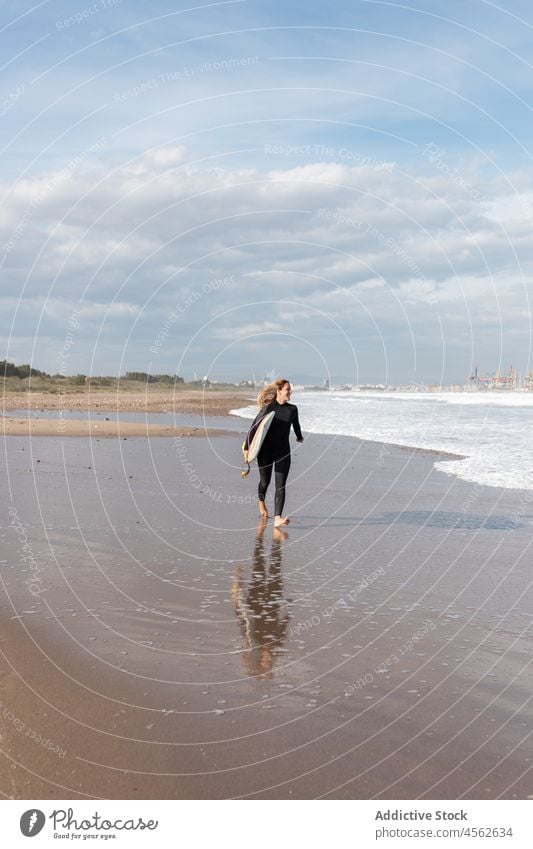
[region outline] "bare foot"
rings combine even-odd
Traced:
[[[269,515],[268,510],[265,505],[264,502],[260,501],[258,503],[259,509],[259,513],[261,518],[268,518]]]
[[[276,516],[274,520],[274,525],[275,527],[279,527],[284,525],[288,525],[290,521],[291,520],[287,517]]]

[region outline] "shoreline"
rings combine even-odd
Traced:
[[[387,446],[406,451],[416,452],[439,457],[443,459],[456,460],[466,459],[466,455],[459,454],[443,450],[428,448],[417,446],[410,446],[392,442],[385,442],[382,440],[377,440],[350,434],[336,434],[326,433],[319,431],[313,431],[312,433],[317,435],[335,438],[339,438],[354,439],[360,442],[367,442],[383,446]],[[246,419],[229,410],[228,414],[240,418]]]
[[[242,407],[247,400],[252,407],[249,389],[237,395],[232,392],[221,391],[215,396],[200,390],[187,391],[180,395],[174,394],[171,399],[163,393],[147,402],[136,393],[124,393],[119,405],[113,405],[109,396],[100,397],[97,402],[87,394],[45,397],[34,395],[30,408],[33,411],[58,411],[58,419],[20,418],[0,413],[0,434],[5,437],[16,436],[104,439],[153,438],[211,438],[236,436],[242,432],[226,428],[222,420],[222,427],[208,427],[209,418],[227,419],[243,422],[243,431],[250,420],[232,411]],[[396,449],[411,455],[418,454],[432,459],[434,463],[466,460],[469,456],[443,450],[369,439],[349,434],[327,434],[309,431],[308,436],[314,435],[334,439],[343,439],[380,446],[384,454]],[[200,423],[196,420],[181,426],[169,424],[161,425],[155,422],[124,422],[99,418],[95,421],[68,418],[63,414],[77,410],[89,413],[143,413],[148,414],[171,413],[195,416],[204,420]],[[20,397],[16,396],[8,406],[15,412],[21,413]],[[521,492],[529,491],[519,487],[505,487],[508,491]],[[74,398],[74,402],[67,406],[63,401]],[[443,469],[434,469],[441,474],[446,474]],[[454,472],[452,477],[460,477]]]
[[[415,446],[411,446],[395,443],[389,443],[377,440],[361,439],[363,441],[372,443],[383,446],[387,446],[404,451],[420,453],[420,454],[433,456],[447,460],[459,460],[466,459],[467,455],[456,454],[442,450]],[[360,439],[359,437],[350,437]]]
[[[30,435],[55,437],[97,437],[102,438],[123,437],[201,437],[234,436],[236,432],[218,428],[163,425],[150,422],[124,422],[98,419],[97,422],[61,417],[61,410],[57,419],[16,418],[10,415],[0,414],[0,420],[3,425],[1,432],[3,436],[23,436]],[[384,442],[347,434],[327,434],[313,431],[317,435],[366,442],[410,452],[428,455],[445,460],[462,460],[467,456],[439,450]],[[208,417],[226,415],[244,422],[248,420],[227,410],[228,402],[223,402],[222,408],[217,406],[216,410],[201,409],[201,413]],[[199,413],[195,399],[188,407],[172,411],[179,413]],[[90,406],[86,412],[117,412],[106,407],[98,408]],[[167,410],[155,411],[136,408],[135,412],[168,412]],[[45,407],[39,406],[32,409],[49,410],[57,409],[53,406]],[[129,407],[120,412],[133,412]],[[20,406],[13,409],[20,412]]]
[[[60,424],[51,420],[39,421],[11,417],[4,414],[4,435],[25,435],[29,432],[36,435],[49,436],[93,436],[87,422],[70,419],[61,419],[61,412],[78,410],[88,412],[188,413],[208,416],[229,416],[247,421],[244,417],[238,416],[231,411],[247,405],[242,402],[249,401],[251,407],[255,399],[251,397],[251,389],[233,391],[201,390],[186,390],[169,393],[160,392],[142,393],[121,392],[117,393],[101,392],[51,394],[44,393],[5,393],[3,397],[3,412],[25,410],[59,411]],[[219,432],[208,429],[167,427],[154,424],[140,424],[124,423],[121,428],[126,436],[217,436]],[[417,452],[452,460],[466,459],[464,455],[433,449],[390,443],[344,434],[320,434],[322,436],[343,437],[393,447],[405,451]],[[99,431],[98,436],[120,436],[112,422],[99,423],[92,428]]]

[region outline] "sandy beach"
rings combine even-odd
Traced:
[[[3,464],[0,725],[3,748],[0,790],[8,798],[43,799],[62,798],[281,799],[306,798],[461,799],[526,798],[530,793],[531,608],[530,551],[533,512],[524,492],[471,485],[434,469],[435,456],[347,438],[311,435],[294,450],[287,497],[292,523],[283,534],[256,523],[256,469],[244,481],[240,476],[240,437],[230,417],[226,420],[233,437],[103,440],[14,435],[4,441]]]
[[[111,411],[156,413],[160,412],[175,411],[209,415],[225,415],[232,409],[245,405],[247,399],[255,397],[254,390],[236,388],[232,391],[209,389],[182,389],[162,391],[149,386],[143,391],[134,392],[97,390],[80,392],[61,392],[57,389],[56,394],[34,391],[30,393],[14,392],[4,393],[2,399],[2,413],[17,410],[56,410],[59,416],[62,411]]]
[[[233,408],[245,405],[250,397],[250,391],[238,391],[183,390],[176,392],[149,391],[145,393],[94,393],[90,392],[52,395],[47,393],[10,393],[3,396],[4,415],[0,417],[0,433],[5,436],[46,436],[112,438],[145,437],[214,437],[227,435],[226,430],[208,427],[209,419],[215,416],[224,416]],[[194,414],[205,419],[202,427],[163,425],[149,420],[133,422],[98,416],[104,412],[133,414],[179,413]],[[28,413],[55,412],[55,417],[40,418],[36,415],[20,417],[21,410],[28,410]],[[96,414],[84,420],[73,418],[69,415],[76,412]]]

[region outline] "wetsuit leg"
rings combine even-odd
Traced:
[[[289,471],[291,462],[290,453],[287,453],[275,461],[275,516],[282,516],[283,507],[285,502],[285,486]]]
[[[273,459],[258,455],[258,465],[260,477],[258,488],[258,500],[264,502],[267,490],[271,479],[273,467]]]

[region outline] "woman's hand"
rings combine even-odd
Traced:
[[[302,437],[301,439],[297,439],[297,442],[301,443],[304,442],[304,438]]]

